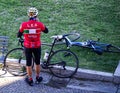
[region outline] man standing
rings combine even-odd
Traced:
[[[32,71],[32,55],[34,55],[36,67],[35,66],[36,74],[36,79],[37,83],[40,83],[41,82],[43,78],[39,76],[41,75],[39,75],[40,73],[40,65],[41,49],[41,39],[40,41],[41,32],[48,33],[48,29],[47,28],[43,23],[38,21],[37,17],[38,13],[38,10],[36,8],[32,7],[33,8],[29,8],[27,13],[29,18],[30,19],[26,22],[23,22],[21,25],[18,33],[17,36],[19,39],[23,34],[24,40],[24,45],[26,60],[26,65],[27,75],[26,79],[25,79],[27,83],[31,86],[33,86]]]

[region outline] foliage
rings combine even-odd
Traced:
[[[16,35],[19,29],[20,24],[24,21],[27,21],[28,19],[26,12],[29,7],[34,6],[39,10],[39,14],[38,16],[41,22],[42,21],[47,26],[49,30],[49,34],[42,34],[42,41],[47,42],[51,42],[49,38],[51,35],[68,33],[74,31],[78,31],[81,35],[81,37],[79,41],[83,41],[88,39],[92,39],[97,40],[95,39],[100,38],[102,42],[107,42],[120,46],[120,26],[119,28],[120,20],[120,4],[119,0],[1,0],[0,3],[0,21],[1,19],[0,25],[1,29],[0,30],[0,35],[6,35],[10,37],[10,44],[9,49],[11,49],[17,46],[18,48]],[[75,49],[73,46],[72,50],[78,55],[80,62],[80,67],[99,70],[105,71],[112,72],[114,71],[117,65],[120,58],[120,56],[116,54],[105,54],[101,56],[99,56],[95,54],[89,50],[84,50],[80,48]],[[78,49],[79,51],[76,50]]]

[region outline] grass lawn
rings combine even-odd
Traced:
[[[51,42],[50,38],[49,37],[56,34],[62,34],[71,32],[75,31],[80,33],[81,35],[81,39],[80,37],[79,41],[83,41],[88,39],[92,39],[95,40],[100,37],[101,42],[105,42],[113,44],[120,46],[120,25],[119,27],[120,21],[120,4],[119,0],[113,1],[115,0],[0,0],[0,35],[6,35],[10,37],[10,41],[9,50],[18,46],[16,35],[20,26],[21,22],[26,21],[28,20],[27,13],[26,13],[28,8],[32,6],[34,6],[39,10],[39,14],[38,16],[40,21],[41,21],[47,26],[49,30],[49,34],[42,34],[42,41],[47,42]],[[88,49],[84,49],[77,47],[72,47],[71,50],[75,52],[78,55],[80,63],[80,67],[83,68],[110,72],[114,72],[115,69],[120,59],[120,55],[118,54],[114,54],[104,53],[104,54],[100,56],[92,52]],[[60,50],[63,46],[59,46]],[[45,49],[46,48],[43,48],[43,53]]]

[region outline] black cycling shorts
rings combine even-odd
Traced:
[[[25,48],[25,52],[26,60],[26,66],[31,66],[32,64],[32,56],[34,56],[34,60],[36,65],[39,65],[40,63],[41,51],[41,47],[39,48]]]

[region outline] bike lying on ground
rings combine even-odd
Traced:
[[[69,78],[71,77],[76,73],[79,66],[79,62],[77,57],[76,54],[71,51],[66,49],[64,51],[63,49],[61,50],[54,51],[53,49],[57,41],[59,41],[59,38],[58,37],[54,37],[53,43],[52,43],[50,47],[51,47],[50,51],[46,60],[47,61],[42,62],[41,67],[42,65],[43,69],[49,69],[52,74],[57,77],[64,78]],[[20,42],[22,47],[20,48],[15,48],[9,51],[6,55],[4,59],[4,68],[10,73],[17,76],[21,76],[26,74],[25,62],[26,62],[24,51],[24,47],[22,46],[23,40],[19,39],[19,43]],[[32,56],[33,64],[34,66],[34,56]],[[73,33],[71,34],[67,34],[67,36],[74,35]],[[44,43],[43,45],[45,45]]]
[[[90,40],[89,40],[82,42],[71,41],[71,38],[70,40],[68,36],[70,35],[68,34],[64,34],[66,35],[56,35],[51,37],[55,38],[59,38],[57,42],[57,44],[67,44],[65,45],[69,48],[73,46],[79,46],[79,47],[92,49],[93,51],[99,55],[102,55],[104,51],[105,52],[118,53],[120,53],[120,47],[118,47],[114,45],[106,43],[104,43],[100,42],[100,39],[96,40],[98,41]],[[63,42],[64,43],[59,43],[59,42]],[[50,45],[52,44],[47,44]]]

